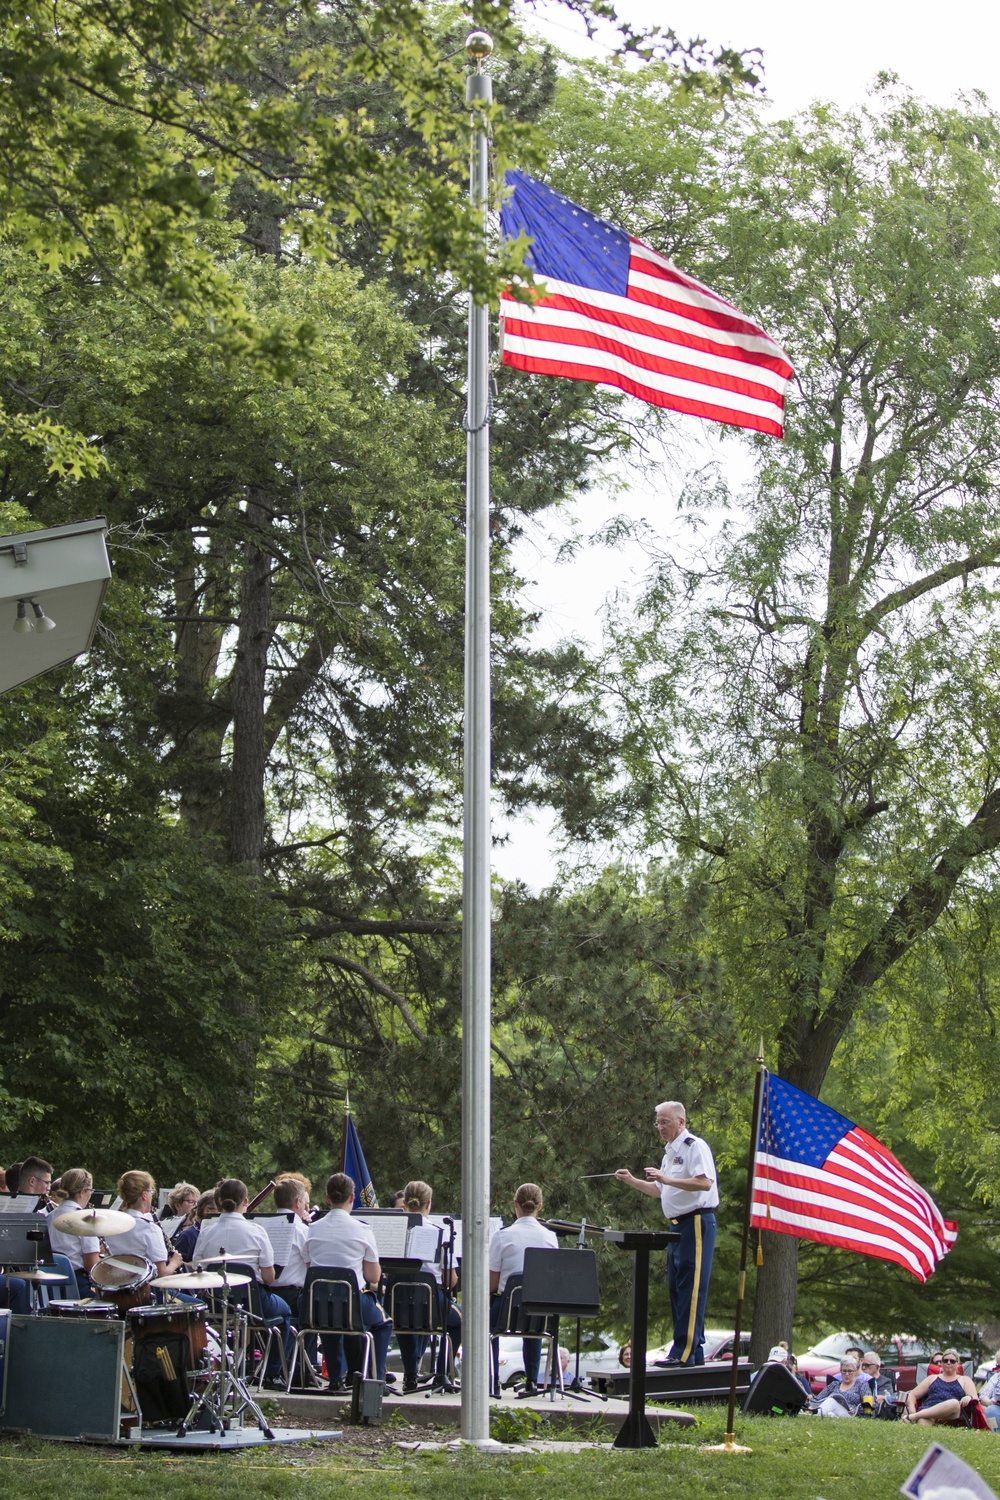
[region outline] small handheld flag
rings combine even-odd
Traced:
[[[532,303],[519,302],[508,292],[502,296],[502,363],[522,370],[613,385],[655,406],[781,437],[785,393],[793,371],[787,355],[765,332],[714,291],[678,269],[669,259],[519,170],[511,170],[504,179],[510,192],[501,210],[501,232],[513,240],[523,231],[533,242],[526,258],[537,278],[544,281],[544,294]]]
[[[825,1243],[898,1263],[923,1282],[957,1239],[957,1225],[944,1219],[932,1199],[885,1146],[836,1111],[779,1078],[765,1073],[763,1102],[755,1156],[751,1226]]]
[[[348,1107],[345,1111],[345,1125],[343,1163],[342,1170],[355,1182],[355,1206],[370,1208],[378,1207],[377,1196],[373,1187],[356,1128]]]

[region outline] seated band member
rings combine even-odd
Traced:
[[[9,1308],[12,1313],[28,1315],[31,1311],[31,1298],[27,1282],[19,1277],[0,1274],[0,1308]]]
[[[116,1188],[122,1200],[121,1210],[135,1220],[134,1228],[113,1237],[112,1251],[113,1255],[132,1254],[142,1256],[156,1267],[157,1276],[171,1274],[181,1267],[181,1257],[169,1250],[163,1231],[152,1212],[152,1205],[157,1186],[150,1174],[140,1170],[129,1170],[120,1177]]]
[[[18,1186],[17,1190],[19,1195],[33,1195],[38,1197],[38,1211],[51,1212],[52,1204],[49,1195],[53,1177],[53,1167],[38,1156],[31,1156],[21,1163],[18,1175]]]
[[[294,1246],[283,1275],[287,1284],[303,1286],[309,1267],[341,1267],[354,1271],[361,1289],[360,1306],[363,1327],[373,1335],[376,1379],[384,1380],[387,1354],[392,1327],[374,1293],[381,1278],[381,1267],[374,1235],[369,1225],[351,1215],[355,1193],[354,1180],[338,1171],[329,1177],[325,1188],[330,1210],[323,1218],[308,1226],[303,1247]],[[334,1372],[340,1369],[341,1335],[321,1335],[320,1341],[331,1381],[335,1379]],[[363,1357],[363,1347],[361,1338],[348,1336],[342,1340],[348,1373],[361,1370]]]
[[[493,1236],[489,1249],[491,1331],[495,1331],[501,1310],[504,1290],[510,1277],[523,1274],[525,1248],[532,1247],[559,1249],[558,1240],[554,1232],[537,1222],[537,1215],[543,1204],[543,1196],[539,1185],[525,1182],[519,1186],[514,1196],[515,1221]],[[524,1396],[537,1394],[542,1341],[536,1338],[526,1338],[522,1342],[525,1377]],[[499,1347],[494,1341],[493,1349],[494,1385],[499,1386]]]
[[[199,1196],[194,1212],[192,1222],[178,1231],[173,1240],[174,1248],[186,1264],[192,1264],[201,1227],[204,1219],[218,1216],[219,1211],[214,1189]]]
[[[193,1215],[200,1195],[198,1189],[189,1183],[180,1182],[168,1194],[164,1207],[156,1218],[165,1223],[176,1218],[181,1218],[184,1222],[177,1226],[175,1233],[193,1222]]]
[[[256,1270],[259,1281],[258,1292],[260,1315],[270,1325],[280,1327],[286,1362],[291,1360],[296,1341],[289,1304],[269,1289],[275,1277],[273,1248],[266,1232],[254,1221],[244,1218],[250,1199],[246,1184],[238,1179],[222,1179],[215,1188],[215,1197],[220,1211],[218,1217],[203,1219],[193,1259],[197,1268],[215,1256],[235,1256]],[[275,1382],[280,1379],[281,1367],[276,1348],[272,1349],[264,1377]]]
[[[59,1230],[50,1222],[49,1235],[52,1252],[64,1255],[73,1267],[79,1297],[89,1297],[91,1293],[89,1273],[100,1258],[100,1240],[92,1236],[79,1237]],[[73,1168],[63,1172],[58,1190],[53,1195],[58,1204],[52,1218],[57,1218],[66,1213],[83,1211],[88,1206],[93,1190],[92,1175],[84,1168]],[[68,1294],[73,1295],[70,1287]]]
[[[310,1201],[311,1183],[297,1174],[288,1173],[276,1179],[273,1195],[274,1210],[278,1213],[292,1213],[291,1228],[292,1232],[285,1263],[277,1274],[273,1287],[289,1303],[294,1319],[298,1319],[300,1286],[288,1280],[289,1264],[301,1267],[307,1229],[311,1221],[312,1210]],[[337,1358],[331,1358],[334,1340],[330,1340],[326,1358],[330,1392],[344,1391],[346,1369],[341,1339],[337,1341]],[[305,1351],[311,1363],[317,1367],[317,1336],[312,1336],[305,1341]]]
[[[419,1365],[428,1342],[427,1336],[396,1334],[404,1369],[403,1393],[410,1393],[418,1388]],[[440,1340],[435,1378],[436,1383],[445,1383],[448,1369],[448,1338],[455,1347],[461,1340],[461,1315],[454,1302],[448,1302],[446,1336]],[[432,1204],[432,1190],[429,1184],[419,1179],[408,1183],[404,1189],[404,1208],[411,1213],[420,1213],[426,1222],[429,1216]],[[438,1284],[437,1296],[439,1321],[444,1321],[446,1301],[441,1266],[434,1261],[424,1261],[421,1266],[421,1271],[432,1275]],[[449,1291],[457,1285],[457,1271],[453,1266],[449,1276]]]

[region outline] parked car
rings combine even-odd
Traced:
[[[619,1363],[619,1345],[612,1335],[592,1332],[584,1329],[581,1334],[580,1368],[582,1378],[590,1366],[617,1368]],[[499,1377],[502,1388],[510,1387],[524,1378],[522,1338],[516,1335],[501,1335],[499,1342]],[[561,1327],[563,1346],[569,1351],[569,1364],[565,1378],[568,1382],[575,1370],[575,1328]],[[457,1355],[457,1366],[460,1373],[462,1352],[460,1348]],[[429,1355],[425,1355],[425,1365],[429,1366]],[[566,1332],[571,1332],[573,1337],[565,1338]]]
[[[705,1329],[704,1358],[706,1363],[719,1360],[731,1361],[734,1331],[722,1329]],[[670,1342],[647,1352],[647,1367],[662,1367],[663,1362],[667,1359],[671,1346]],[[740,1361],[748,1360],[751,1336],[749,1332],[741,1332],[740,1341]]]
[[[704,1356],[706,1362],[717,1360],[731,1361],[732,1357],[734,1330],[707,1330],[705,1335]],[[749,1331],[741,1331],[739,1361],[749,1358],[751,1335]]]

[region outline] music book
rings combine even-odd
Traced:
[[[8,1213],[29,1214],[34,1213],[38,1200],[38,1194],[12,1196],[0,1196],[0,1213]]]
[[[428,1221],[409,1230],[406,1242],[406,1255],[410,1258],[433,1264],[439,1264],[442,1232],[440,1227],[432,1221]]]
[[[296,1237],[295,1216],[293,1212],[284,1212],[274,1215],[253,1215],[253,1221],[265,1230],[272,1247],[275,1264],[284,1267],[288,1265],[291,1249]]]
[[[372,1229],[380,1257],[395,1258],[403,1258],[406,1254],[408,1217],[406,1212],[399,1213],[375,1214],[370,1217],[360,1214],[355,1215]]]

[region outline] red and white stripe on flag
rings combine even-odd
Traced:
[[[856,1124],[839,1140],[818,1168],[760,1150],[756,1153],[751,1224],[756,1228],[779,1232],[837,1246],[898,1263],[924,1282],[957,1239],[957,1225],[944,1219],[928,1193],[919,1186],[893,1154]]]
[[[521,370],[613,385],[653,405],[781,437],[785,393],[794,371],[785,352],[762,330],[725,299],[679,269],[668,259],[630,236],[627,292],[623,295],[544,277],[544,294],[532,305],[518,301],[507,291],[502,295],[502,363]]]

